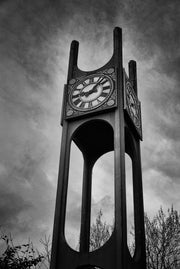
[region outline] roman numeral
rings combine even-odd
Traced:
[[[74,104],[77,106],[81,101],[82,100],[78,98],[78,99],[74,101]]]
[[[78,97],[79,97],[80,93],[79,91],[76,95],[76,93],[73,93],[72,98],[74,99]]]
[[[108,94],[109,93],[103,92],[101,94],[102,97],[106,97]]]
[[[91,108],[93,106],[92,103],[93,102],[89,102],[88,104],[88,108]]]
[[[105,78],[101,83],[102,85],[106,83],[107,82],[109,81]]]
[[[84,108],[85,106],[85,102],[82,102],[79,107]]]
[[[110,89],[110,85],[106,86],[103,86],[103,91],[109,89]]]

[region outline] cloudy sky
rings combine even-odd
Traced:
[[[116,0],[112,1],[100,0],[65,0],[0,0],[0,7],[0,226],[12,233],[15,239],[20,242],[30,237],[36,245],[41,237],[52,233],[53,220],[57,181],[61,134],[60,120],[63,86],[66,82],[70,42],[74,39],[80,41],[79,60],[78,65],[83,70],[91,70],[99,68],[109,60],[112,54],[112,34],[115,26],[121,27],[123,31],[123,52],[124,66],[127,70],[128,61],[132,59],[137,60],[138,70],[138,84],[139,98],[142,103],[143,135],[144,139],[141,145],[145,211],[152,217],[162,205],[165,210],[173,204],[175,209],[180,210],[180,162],[180,79],[178,75],[180,71],[180,5],[179,0],[154,0],[148,1]],[[94,181],[92,203],[94,216],[100,207],[104,209],[107,220],[113,219],[113,205],[112,168],[113,163],[111,152],[106,157],[98,162],[94,171],[94,176],[99,181]],[[76,236],[79,224],[79,215],[81,180],[73,181],[71,175],[75,175],[79,178],[79,169],[82,161],[76,149],[72,148],[73,156],[71,161],[70,194],[68,199],[67,232],[70,244],[76,245]]]

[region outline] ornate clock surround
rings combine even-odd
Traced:
[[[117,105],[117,91],[115,85],[115,76],[116,78],[115,72],[116,72],[115,68],[111,67],[112,68],[108,68],[101,70],[89,72],[86,72],[81,76],[74,78],[73,78],[68,82],[67,89],[67,93],[65,99],[66,99],[65,104],[66,108],[65,109],[65,115],[66,119],[70,119],[76,117],[83,116],[90,113],[97,113],[101,112],[105,109],[111,109],[116,107]],[[98,98],[97,97],[98,102],[93,107],[93,101],[95,104],[96,100],[96,99],[92,101],[92,105],[88,107],[88,106],[86,108],[86,103],[88,104],[88,102],[84,102],[82,100],[81,95],[79,92],[79,97],[75,98],[75,101],[79,102],[79,107],[76,107],[73,103],[71,98],[73,97],[72,93],[74,89],[76,90],[77,85],[83,84],[83,82],[94,77],[99,77],[100,79],[104,77],[105,79],[106,77],[109,82],[110,86],[106,91],[105,87],[109,87],[105,85],[103,89],[102,87],[102,92]],[[92,82],[92,86],[97,84],[99,80]],[[101,96],[104,92],[105,97],[101,100],[100,101]],[[81,104],[84,104],[84,107],[81,108]],[[107,92],[108,90],[109,89],[109,92]]]

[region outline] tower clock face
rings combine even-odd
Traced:
[[[130,81],[125,77],[125,108],[134,125],[135,126],[138,133],[140,137],[141,140],[142,138],[142,134],[141,117],[141,106],[140,101],[139,101],[137,96],[136,93],[135,93]]]
[[[102,74],[98,74],[94,75],[91,75],[86,77],[74,84],[70,93],[69,97],[69,101],[72,107],[77,110],[82,111],[88,111],[96,108],[100,106],[107,101],[111,94],[113,90],[113,84],[112,79],[107,75]]]
[[[140,106],[139,101],[138,101],[136,96],[132,88],[130,83],[127,83],[126,91],[127,97],[127,103],[129,112],[134,123],[137,128],[141,127],[140,126]]]

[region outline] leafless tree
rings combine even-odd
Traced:
[[[95,223],[92,224],[90,232],[90,251],[96,250],[97,249],[101,247],[109,238],[112,232],[113,227],[110,225],[106,224],[106,222],[103,222],[102,218],[103,214],[101,210],[100,210],[97,215],[97,217]]]
[[[146,249],[147,269],[176,269],[180,268],[180,216],[176,210],[172,208],[168,210],[166,215],[161,207],[156,216],[151,220],[146,213],[145,218],[146,242]]]
[[[51,238],[50,234],[49,236],[44,235],[46,236],[42,239],[40,239],[40,241],[43,246],[43,250],[42,254],[43,258],[41,262],[41,267],[48,269],[49,269],[50,265],[51,251]]]
[[[169,208],[166,215],[161,207],[158,212],[151,220],[146,213],[145,215],[145,227],[146,247],[146,251],[147,269],[180,269],[180,216],[177,211],[172,206],[170,210]],[[100,210],[97,216],[96,221],[91,227],[90,242],[90,250],[92,251],[101,247],[109,238],[111,234],[113,229],[113,225],[107,225],[102,219],[103,214],[101,210]],[[129,247],[129,249],[133,257],[135,246],[134,240],[133,240]],[[133,228],[131,233],[134,234]]]
[[[147,263],[147,269],[180,269],[180,216],[176,210],[174,210],[172,206],[170,210],[169,208],[166,215],[161,207],[152,220],[145,214],[146,257]],[[5,234],[0,236],[0,240],[4,241],[6,246],[6,250],[0,258],[0,268],[6,269],[7,268],[23,268],[21,269],[30,268],[49,268],[50,264],[51,248],[51,238],[50,236],[40,240],[43,245],[43,253],[38,253],[34,248],[30,240],[27,244],[19,245],[14,245],[12,237]],[[95,222],[91,225],[90,236],[90,252],[99,248],[111,237],[113,229],[113,225],[110,225],[103,221],[103,212],[100,210],[97,215]],[[132,240],[132,244],[129,246],[130,252],[134,253],[135,244]]]

